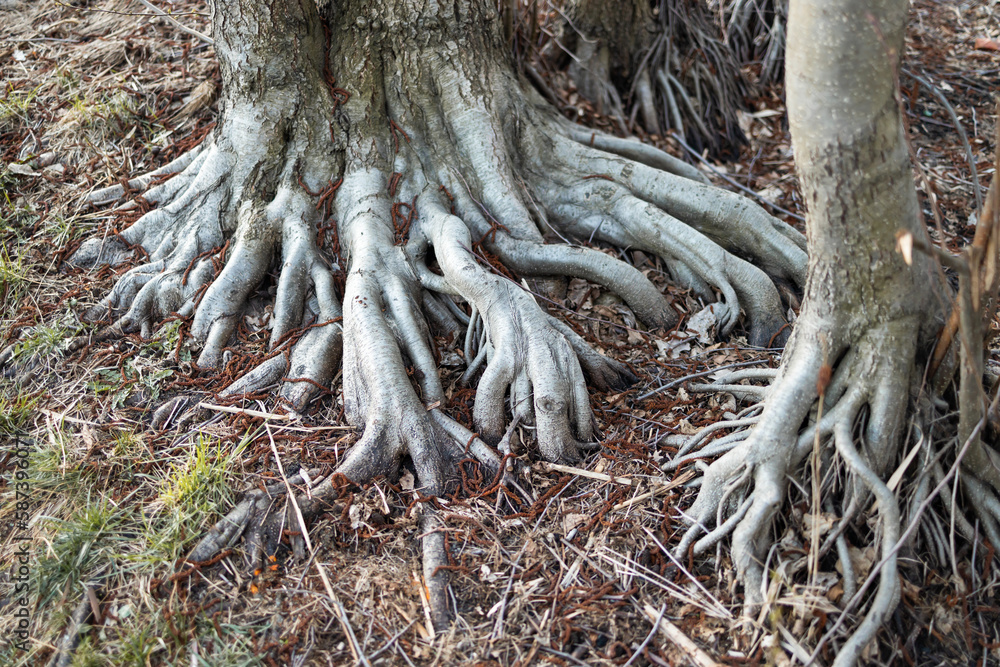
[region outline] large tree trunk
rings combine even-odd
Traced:
[[[573,329],[550,315],[509,275],[585,277],[618,293],[641,321],[651,328],[670,328],[678,319],[673,307],[637,268],[570,239],[596,240],[659,254],[676,279],[718,304],[720,330],[729,335],[744,311],[751,343],[767,345],[783,328],[782,304],[768,274],[802,284],[806,272],[803,237],[736,195],[712,188],[694,168],[648,146],[580,128],[561,118],[516,75],[502,38],[500,21],[491,0],[445,3],[417,0],[341,1],[317,11],[312,2],[215,2],[214,27],[223,74],[223,111],[211,142],[159,172],[183,171],[146,193],[146,200],[161,204],[111,243],[92,242],[78,252],[77,263],[123,259],[123,249],[141,245],[150,261],[130,271],[94,312],[112,315],[111,331],[150,330],[154,321],[175,310],[192,318],[192,333],[205,343],[199,365],[219,366],[247,299],[275,263],[278,269],[271,344],[275,355],[226,390],[231,395],[259,391],[281,380],[283,399],[300,410],[320,386],[329,385],[342,351],[346,417],[364,432],[336,471],[356,482],[397,474],[404,456],[412,460],[423,493],[440,495],[454,477],[455,462],[472,456],[494,472],[510,449],[512,425],[533,423],[540,451],[549,460],[575,460],[594,437],[586,378],[599,389],[622,386],[633,378],[624,366],[593,351]],[[449,417],[427,322],[465,338],[466,379],[479,378],[474,411],[475,434]],[[250,527],[251,552],[272,551],[282,522],[274,518],[269,496],[252,494],[197,547],[192,557],[202,560]],[[438,622],[447,616],[440,573],[443,542],[428,505],[424,532],[425,570]],[[313,510],[336,489],[332,475],[299,504]],[[336,234],[316,234],[328,211],[336,221]],[[162,427],[175,413],[173,405],[158,411],[155,423]],[[115,199],[123,193],[115,188],[95,194],[96,201]]]

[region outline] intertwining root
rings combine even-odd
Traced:
[[[590,101],[597,112],[616,119],[620,128],[627,132],[627,117],[639,117],[647,133],[664,136],[668,133],[700,152],[703,148],[728,150],[744,141],[736,117],[752,87],[740,67],[758,59],[741,59],[723,42],[723,33],[729,34],[738,26],[726,25],[724,29],[710,3],[669,0],[622,0],[613,4],[597,0],[565,0],[542,32],[552,37],[558,47],[549,42],[541,51],[560,58],[567,48],[573,53],[567,71],[581,96]],[[615,82],[626,81],[624,88],[617,88]],[[526,34],[526,43],[538,41]],[[756,14],[755,10],[744,8],[745,13]]]
[[[288,72],[299,87],[257,109],[253,103],[229,105],[210,142],[168,169],[181,171],[148,192],[145,199],[160,204],[116,238],[85,245],[73,259],[80,265],[121,259],[126,249],[140,247],[149,255],[147,262],[125,274],[106,299],[88,314],[111,319],[110,330],[150,333],[154,322],[173,313],[192,318],[191,334],[203,344],[198,366],[219,367],[249,298],[274,265],[277,269],[269,359],[223,392],[232,398],[282,381],[281,393],[299,411],[317,388],[328,387],[341,358],[345,417],[364,432],[335,470],[300,501],[310,511],[334,499],[337,479],[358,483],[397,475],[405,458],[413,463],[421,494],[443,495],[455,479],[456,462],[470,457],[499,475],[510,423],[533,426],[542,456],[553,461],[578,461],[581,448],[594,444],[594,423],[585,379],[602,389],[624,387],[635,379],[625,366],[595,352],[566,324],[549,315],[510,272],[526,277],[573,276],[599,283],[619,294],[648,328],[675,326],[678,315],[649,279],[634,266],[567,238],[596,240],[659,254],[674,277],[710,301],[721,295],[720,328],[728,334],[746,312],[752,344],[780,342],[785,322],[773,277],[802,284],[806,269],[802,235],[740,198],[711,187],[692,168],[653,148],[583,130],[557,116],[499,60],[473,60],[469,54],[499,52],[474,33],[422,39],[409,49],[385,48],[378,58],[359,57],[354,45],[368,42],[367,23],[331,25],[329,65],[348,89]],[[274,511],[281,487],[251,494],[199,544],[192,557],[201,561],[248,530],[251,559],[274,550],[274,526],[289,525],[289,513]],[[472,415],[478,435],[449,417],[428,320],[451,334],[464,332],[468,382],[480,376]],[[443,579],[434,566],[426,581],[439,618],[447,617]],[[424,531],[425,565],[445,562],[437,530]],[[160,428],[181,412],[174,404],[157,412],[153,423]],[[317,235],[331,206],[337,234]],[[344,294],[338,295],[333,276],[345,272]],[[97,203],[122,193],[113,189],[93,195]]]
[[[708,467],[697,500],[684,517],[691,523],[675,551],[678,557],[703,553],[729,535],[732,539],[732,555],[749,610],[755,610],[766,601],[765,566],[772,540],[772,523],[787,494],[789,480],[820,475],[820,498],[826,499],[826,512],[836,510],[831,498],[841,497],[840,521],[819,551],[824,554],[835,545],[842,560],[848,551],[843,531],[874,500],[878,504],[881,569],[879,589],[871,600],[865,619],[838,653],[836,665],[852,665],[899,600],[899,587],[896,571],[896,544],[902,532],[900,512],[895,496],[882,481],[896,458],[911,388],[917,323],[914,319],[893,321],[864,333],[852,346],[836,345],[837,336],[822,337],[815,317],[800,318],[781,370],[768,391],[760,416],[739,415],[727,426],[753,429],[712,440],[700,434],[691,438],[666,467],[672,469],[695,458],[723,454]],[[854,595],[856,588],[849,560],[843,562],[846,612],[859,602]],[[724,390],[733,389],[745,378],[738,372],[720,380]],[[865,444],[862,452],[855,447],[856,429],[861,414],[866,418],[859,439]],[[830,372],[827,360],[837,360],[826,382],[819,378]],[[842,480],[835,472],[845,465],[847,474]],[[802,472],[803,463],[812,457],[814,461]]]

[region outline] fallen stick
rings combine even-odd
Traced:
[[[254,410],[229,406],[225,406],[201,402],[196,407],[203,409],[234,414],[243,414],[248,416],[257,417],[269,420],[276,420],[287,421],[295,419],[296,415],[270,413]]]
[[[643,610],[647,617],[655,624],[659,618],[658,629],[663,635],[677,646],[692,663],[698,667],[721,667],[720,663],[716,662],[709,654],[699,647],[673,623],[659,615],[657,610],[648,604],[644,604]]]
[[[203,409],[233,414],[240,414],[270,420],[290,421],[298,418],[296,415],[271,413],[248,409],[229,406],[225,406],[202,402],[197,405],[198,408]],[[335,425],[331,426],[303,427],[281,426],[279,428],[305,432],[322,431],[351,431],[356,430],[355,427],[347,425]]]
[[[633,486],[637,482],[628,477],[613,477],[606,474],[570,466],[553,463],[543,462],[539,464],[542,470],[547,471],[559,472],[571,474],[582,477],[603,481],[616,483],[628,486]]]
[[[696,471],[690,470],[666,484],[660,485],[655,487],[651,490],[615,505],[611,511],[615,511],[627,508],[644,501],[652,497],[662,494],[688,482],[696,476]]]
[[[561,472],[591,479],[630,486],[636,486],[641,482],[628,477],[617,477],[576,467],[553,463],[543,462],[538,465],[543,470],[549,472]],[[687,482],[695,476],[695,471],[689,471],[667,483],[654,486],[654,488],[631,499],[615,505],[612,509],[614,511],[626,508],[652,497],[659,495]]]

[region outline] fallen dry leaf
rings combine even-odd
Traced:
[[[682,419],[675,425],[682,435],[696,435],[701,430],[694,426],[686,419]]]
[[[827,513],[812,514],[808,513],[803,515],[804,523],[807,530],[811,531],[815,528],[820,536],[824,535],[834,526],[837,521],[837,516]]]
[[[1000,42],[987,38],[977,38],[975,41],[974,48],[978,50],[996,51],[1000,51]]]
[[[711,304],[688,319],[686,326],[688,331],[694,333],[700,342],[707,345],[714,342],[717,322],[718,318],[716,312],[720,308],[715,304]]]
[[[38,173],[34,171],[31,167],[25,164],[16,163],[7,164],[7,170],[11,173],[21,176],[38,176]]]
[[[570,513],[563,516],[563,529],[566,534],[573,529],[587,521],[589,518],[586,514]]]

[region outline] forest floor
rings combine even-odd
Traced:
[[[517,515],[497,514],[489,480],[469,478],[446,504],[447,539],[453,551],[452,590],[462,614],[452,627],[432,636],[421,595],[419,535],[411,477],[344,490],[341,515],[323,515],[310,528],[317,561],[296,562],[284,547],[266,571],[248,574],[238,549],[210,566],[191,567],[182,560],[197,538],[230,509],[241,492],[275,477],[274,451],[288,467],[333,464],[360,435],[344,423],[339,379],[300,422],[282,419],[273,403],[253,402],[242,414],[220,411],[190,432],[149,431],[150,412],[173,394],[194,394],[207,403],[232,377],[196,373],[182,321],[166,322],[148,340],[134,335],[69,351],[68,340],[90,332],[77,315],[111,289],[117,271],[64,271],[63,261],[84,238],[121,229],[127,218],[83,204],[86,192],[154,169],[205,137],[213,122],[219,77],[211,45],[129,0],[0,2],[0,350],[12,345],[13,359],[0,378],[0,460],[7,464],[0,487],[0,664],[45,665],[73,613],[91,615],[73,665],[351,665],[360,652],[373,664],[687,665],[684,649],[653,628],[660,615],[720,664],[798,664],[832,623],[842,589],[835,559],[823,563],[820,590],[800,591],[793,580],[809,537],[801,507],[784,516],[774,558],[776,577],[790,577],[746,632],[736,632],[741,606],[727,555],[677,563],[668,553],[684,526],[679,513],[694,500],[695,465],[664,475],[659,467],[675,451],[666,436],[692,433],[742,408],[730,394],[700,394],[695,386],[739,365],[777,367],[781,352],[750,349],[738,336],[719,342],[693,318],[703,305],[681,290],[668,288],[690,316],[666,338],[644,332],[620,301],[585,281],[571,280],[564,302],[548,304],[554,314],[573,320],[598,349],[632,365],[642,380],[626,392],[591,396],[604,444],[576,468],[531,463],[521,484],[535,496]],[[927,179],[918,179],[928,221],[938,220],[947,247],[957,250],[973,238],[975,205],[971,172],[955,124],[934,91],[914,82],[907,70],[931,82],[951,104],[966,134],[984,188],[992,175],[996,92],[1000,87],[1000,29],[993,2],[915,0],[901,83],[913,147]],[[1000,664],[1000,622],[993,547],[957,546],[950,563],[909,553],[902,601],[871,655],[872,664]],[[714,164],[708,175],[723,188],[737,183],[803,216],[780,90],[771,89],[750,100],[740,123],[750,140],[737,161]],[[458,385],[464,366],[443,365],[450,412],[467,422],[475,390]],[[266,336],[253,312],[238,347],[245,368],[266,353]],[[210,31],[203,1],[161,2],[189,29]],[[562,81],[550,84],[582,121],[608,127]],[[22,564],[30,572],[31,594],[26,606],[15,589]],[[874,552],[854,550],[859,575],[872,565]],[[455,358],[456,341],[437,339],[443,358]],[[15,632],[26,618],[27,652],[17,648]],[[328,597],[316,564],[328,571],[336,599]],[[656,142],[679,156],[684,152],[668,138]],[[26,459],[26,479],[15,476]]]

